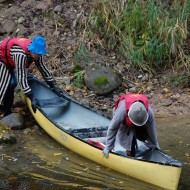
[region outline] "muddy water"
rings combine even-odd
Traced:
[[[31,134],[26,137],[21,137],[19,141],[16,145],[4,145],[0,147],[1,151],[0,156],[0,189],[15,189],[23,190],[21,189],[42,190],[63,190],[68,189],[75,190],[85,189],[92,190],[115,190],[119,189],[128,190],[152,190],[156,188],[99,165],[84,158],[61,146],[50,137],[42,130],[39,131]],[[190,136],[190,123],[188,117],[171,117],[169,118],[156,119],[157,125],[158,136],[161,148],[166,152],[183,163],[183,167],[178,190],[190,190],[190,144],[189,140]]]

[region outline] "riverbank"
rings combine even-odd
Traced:
[[[189,99],[190,95],[190,88],[182,88],[179,86],[175,86],[168,81],[172,75],[172,69],[151,75],[145,71],[138,71],[130,68],[127,61],[120,56],[118,52],[108,51],[96,47],[90,43],[83,30],[79,27],[83,22],[81,15],[83,15],[83,8],[90,6],[84,0],[78,1],[61,2],[54,0],[34,1],[30,0],[20,1],[10,1],[1,0],[0,11],[0,23],[1,27],[0,32],[0,39],[7,37],[25,37],[32,38],[36,35],[41,35],[46,38],[47,46],[47,54],[45,59],[45,63],[51,71],[59,87],[68,93],[68,94],[82,103],[102,112],[111,118],[112,114],[112,108],[116,99],[122,94],[132,92],[139,93],[143,93],[147,95],[153,108],[156,117],[166,117],[170,115],[186,115],[190,114],[190,103]],[[106,96],[98,96],[84,86],[77,88],[73,85],[73,79],[77,74],[72,72],[76,62],[82,62],[86,65],[93,63],[113,68],[119,74],[122,79],[122,84],[118,89]],[[32,66],[31,71],[39,77],[39,73]],[[86,47],[80,44],[86,45]]]

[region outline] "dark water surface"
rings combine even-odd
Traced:
[[[25,138],[15,145],[6,145],[6,147],[0,147],[0,189],[19,190],[29,189],[34,190],[63,190],[67,189],[72,190],[76,189],[79,190],[115,190],[119,189],[128,190],[154,190],[156,188],[144,183],[112,170],[99,165],[82,157],[63,147],[46,134],[42,129],[40,132],[28,135],[28,142]],[[190,190],[190,140],[190,122],[188,117],[170,117],[168,118],[156,119],[158,136],[160,145],[163,151],[177,159],[183,163],[183,167],[178,190]]]

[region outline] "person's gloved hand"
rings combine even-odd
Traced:
[[[32,92],[27,93],[26,95],[31,101],[31,106],[33,110],[34,113],[36,113],[36,109],[39,104],[37,99],[35,99],[37,98],[33,96]]]
[[[54,92],[59,96],[63,95],[62,94],[62,90],[59,88],[55,86],[53,81],[48,81],[46,82],[52,90]]]
[[[52,88],[53,93],[54,92],[59,96],[61,96],[63,93],[61,89],[57,87],[53,87],[55,88]]]
[[[37,106],[39,105],[38,100],[34,97],[31,101],[31,105],[34,113],[36,113]]]
[[[105,148],[102,153],[105,158],[109,158],[108,157],[110,150],[109,150],[106,148]]]
[[[55,86],[53,81],[46,81],[46,82],[51,89],[53,89]]]

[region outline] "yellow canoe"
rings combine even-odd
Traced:
[[[65,147],[84,157],[102,165],[110,168],[122,173],[163,189],[176,190],[179,182],[182,166],[180,162],[169,156],[160,150],[150,150],[144,143],[140,142],[136,157],[128,157],[123,149],[117,144],[115,146],[115,150],[110,153],[108,158],[104,158],[102,154],[102,149],[105,143],[107,127],[110,121],[111,120],[101,114],[96,112],[92,109],[81,104],[64,93],[60,97],[53,92],[43,83],[36,78],[30,77],[28,80],[33,92],[34,96],[39,100],[40,104],[35,114],[31,107],[30,99],[25,97],[28,106],[33,116],[40,126],[54,139]]]

